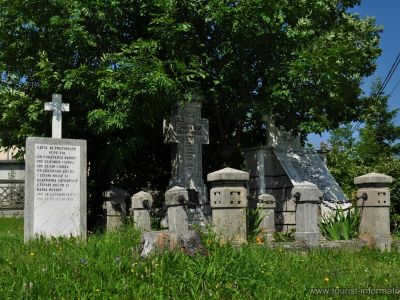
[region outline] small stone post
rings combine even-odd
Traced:
[[[275,231],[275,214],[276,202],[275,197],[269,194],[261,194],[258,198],[257,208],[260,209],[262,220],[259,225],[259,227],[261,234],[265,235],[268,241],[273,240],[273,235]]]
[[[370,173],[354,178],[354,183],[358,186],[357,197],[361,215],[360,232],[360,236],[368,238],[376,247],[382,250],[390,250],[392,239],[390,233],[390,217],[389,213],[390,201],[390,192],[389,185],[393,182],[393,178],[384,174]]]
[[[126,204],[125,200],[127,196],[127,192],[119,188],[114,187],[107,191],[103,192],[104,202],[103,208],[105,212],[106,218],[106,231],[109,232],[117,230],[122,226],[124,217],[126,216]]]
[[[319,243],[321,237],[318,225],[319,204],[321,200],[323,194],[316,185],[311,183],[306,185],[301,185],[293,187],[292,192],[292,197],[294,197],[296,201],[296,230],[295,237],[296,241],[301,241],[305,243],[310,246],[317,246]]]
[[[176,186],[166,191],[165,196],[165,200],[168,211],[167,210],[168,218],[168,225],[169,231],[179,232],[183,232],[188,230],[188,217],[186,212],[184,208],[185,202],[189,201],[188,200],[188,193],[186,189],[181,187]]]
[[[141,191],[131,196],[131,205],[130,212],[133,217],[134,227],[142,231],[151,231],[151,222],[149,210],[153,203],[153,198],[148,192]]]
[[[224,168],[224,169],[211,173],[207,174],[207,181],[211,183],[210,198],[212,213],[212,223],[215,231],[222,242],[231,242],[237,244],[247,243],[246,212],[248,205],[246,183],[249,179],[249,173],[231,168]]]

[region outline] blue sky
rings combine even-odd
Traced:
[[[400,50],[400,0],[362,0],[361,4],[350,11],[359,13],[360,17],[369,16],[373,16],[376,20],[376,24],[381,25],[384,27],[381,37],[380,46],[382,50],[382,54],[377,61],[377,69],[371,77],[365,78],[363,86],[363,89],[366,94],[369,94],[369,88],[373,80],[378,77],[385,78],[388,73]],[[395,89],[389,100],[389,108],[392,109],[400,108],[400,64],[399,66],[393,75],[384,92],[386,94],[390,94],[394,88]],[[319,149],[320,141],[326,141],[328,137],[328,134],[323,134],[321,138],[319,135],[309,135],[309,141]],[[400,125],[400,112],[399,112],[395,121],[396,125]],[[395,88],[397,83],[397,88]]]

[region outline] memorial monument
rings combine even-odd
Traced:
[[[267,122],[267,140],[265,146],[245,149],[245,155],[246,171],[250,172],[249,193],[255,200],[259,195],[268,194],[274,196],[276,200],[275,223],[278,231],[287,231],[296,227],[296,220],[295,216],[296,206],[296,202],[291,195],[293,187],[311,184],[315,184],[319,188],[323,195],[323,200],[320,205],[322,214],[327,214],[341,205],[344,209],[351,204],[343,204],[347,198],[327,168],[324,155],[315,149],[304,149],[301,145],[299,136],[287,131],[277,128],[273,120],[269,119]]]
[[[201,117],[201,103],[197,102],[188,102],[182,105],[178,104],[173,108],[169,120],[164,120],[163,128],[164,138],[164,143],[172,144],[172,177],[169,183],[169,188],[176,186],[185,187],[188,191],[190,203],[195,204],[196,208],[193,207],[188,209],[189,225],[197,224],[201,225],[205,223],[209,213],[209,207],[206,187],[203,180],[202,173],[202,144],[209,144],[209,131],[208,120]]]
[[[86,238],[87,201],[86,186],[87,169],[86,154],[86,140],[62,139],[62,111],[69,111],[69,104],[62,103],[60,94],[53,94],[53,101],[45,103],[45,110],[53,110],[52,129],[52,138],[36,137],[28,137],[26,141],[25,190],[24,235],[25,242],[40,236],[49,237],[76,237],[82,239]]]

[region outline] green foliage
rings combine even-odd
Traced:
[[[259,226],[262,221],[264,217],[263,213],[263,209],[261,208],[255,207],[257,208],[247,208],[246,211],[247,228],[248,236],[248,240],[253,241],[255,241],[256,237],[261,233]]]
[[[210,147],[206,148],[204,173],[225,165],[240,166],[242,158],[239,147],[263,143],[263,114],[274,114],[278,123],[305,132],[334,128],[342,122],[358,118],[361,78],[372,74],[379,52],[379,29],[372,18],[363,18],[347,12],[348,8],[359,4],[357,0],[340,1],[290,0],[211,1],[119,0],[108,1],[86,0],[57,0],[12,1],[0,0],[0,134],[1,146],[9,147],[15,145],[23,148],[26,136],[49,136],[51,115],[43,111],[43,103],[51,98],[51,93],[61,93],[65,102],[71,103],[71,112],[63,115],[64,137],[88,139],[89,187],[91,199],[101,199],[100,194],[111,182],[132,192],[144,188],[149,180],[158,189],[164,189],[167,184],[170,165],[169,146],[164,145],[161,129],[162,118],[168,115],[171,104],[191,100],[187,96],[198,90],[204,97],[203,115],[210,120]]]
[[[394,124],[394,119],[397,113],[397,110],[390,111],[387,104],[388,96],[382,95],[377,96],[377,92],[380,87],[380,83],[379,80],[372,86],[371,96],[364,99],[365,106],[361,117],[365,124],[359,128],[355,128],[353,124],[347,124],[333,131],[329,141],[330,147],[327,151],[327,156],[328,166],[332,174],[349,198],[353,200],[356,189],[353,181],[355,177],[359,176],[372,172],[382,173],[394,177],[394,181],[391,186],[391,226],[393,231],[398,231],[400,228],[400,182],[396,179],[400,177],[400,146],[399,142],[400,136],[400,126]]]
[[[352,208],[345,211],[340,207],[337,207],[335,211],[332,215],[324,216],[318,225],[320,229],[322,235],[329,240],[347,240],[357,238],[359,234],[359,229],[361,218],[359,210],[356,204]]]
[[[209,251],[209,255],[192,257],[180,252],[163,251],[143,259],[138,255],[139,235],[129,227],[113,233],[103,235],[91,233],[86,243],[77,243],[73,240],[67,239],[40,240],[27,244],[23,243],[22,219],[17,220],[0,218],[0,299],[7,299],[177,299],[312,299],[309,288],[322,287],[330,289],[337,286],[345,288],[392,288],[398,285],[400,274],[400,253],[396,251],[386,252],[367,250],[356,252],[324,250],[305,252],[266,249],[252,244],[239,247],[218,244],[212,237],[205,244]]]
[[[274,241],[277,242],[294,242],[295,240],[295,229],[290,229],[289,231],[285,232],[274,232]]]

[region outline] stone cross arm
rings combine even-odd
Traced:
[[[45,103],[44,107],[45,111],[53,111],[52,124],[52,138],[61,138],[62,136],[62,112],[68,112],[69,110],[69,103],[62,103],[62,95],[60,94],[53,94],[52,97],[52,102],[45,102]]]

